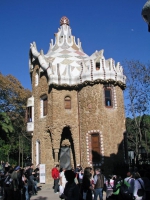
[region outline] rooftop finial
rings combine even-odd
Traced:
[[[65,16],[64,16],[60,19],[60,23],[61,27],[63,24],[67,24],[69,27],[69,19]]]

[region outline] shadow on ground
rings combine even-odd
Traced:
[[[47,200],[49,198],[45,197],[39,196],[41,197],[36,197],[33,199],[31,200]]]

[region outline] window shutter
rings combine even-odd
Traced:
[[[66,97],[65,100],[65,109],[71,109],[71,98],[70,97]]]

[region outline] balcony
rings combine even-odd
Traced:
[[[34,122],[29,122],[27,123],[27,127],[26,131],[29,132],[33,132],[34,130]]]

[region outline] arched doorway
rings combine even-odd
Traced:
[[[71,167],[71,156],[72,158],[74,167],[76,165],[75,154],[74,146],[72,137],[70,129],[70,127],[64,127],[62,132],[60,144],[60,148],[59,157],[60,163],[60,167],[68,169],[71,169],[72,165]]]

